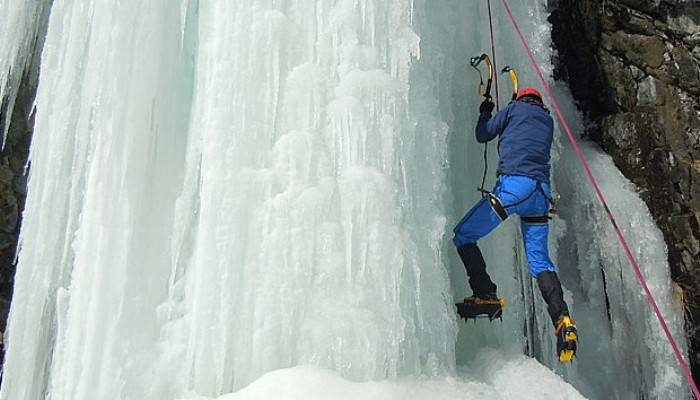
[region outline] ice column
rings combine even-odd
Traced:
[[[410,66],[420,58],[419,38],[412,29],[413,5],[410,1],[261,1],[252,3],[223,1],[81,2],[62,0],[53,4],[42,61],[30,184],[1,397],[6,399],[147,398],[173,398],[190,389],[209,396],[232,391],[273,369],[306,363],[333,369],[352,379],[378,379],[419,372],[442,373],[453,370],[456,328],[443,256],[447,128],[435,118],[423,119],[419,130],[409,97]]]
[[[192,223],[176,226],[176,249],[185,249],[172,288],[173,308],[182,307],[181,329],[188,333],[182,349],[192,386],[200,393],[213,394],[241,387],[269,370],[307,362],[331,368],[355,379],[376,379],[423,371],[426,365],[452,369],[455,326],[450,310],[446,270],[439,254],[445,225],[442,185],[446,130],[416,131],[408,114],[409,66],[419,55],[419,39],[410,27],[412,14],[410,1],[324,1],[260,2],[253,4],[201,2],[195,97],[188,148],[187,179],[175,221],[191,218]],[[418,160],[430,160],[423,166],[429,181],[420,181],[406,172]]]
[[[42,60],[35,133],[31,151],[31,172],[7,342],[8,348],[0,397],[10,399],[144,398],[142,390],[154,381],[146,372],[159,332],[155,310],[167,295],[167,277],[170,270],[168,237],[173,223],[174,202],[182,183],[184,154],[192,84],[192,8],[184,1],[179,8],[170,0],[146,2],[86,2],[56,1],[53,5]]]

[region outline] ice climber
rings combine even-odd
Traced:
[[[494,104],[488,97],[481,104],[479,110],[480,114],[475,133],[478,142],[485,143],[497,137],[500,154],[498,168],[498,180],[492,192],[487,192],[466,214],[454,229],[453,241],[466,270],[473,295],[457,305],[459,315],[463,318],[486,316],[492,319],[500,317],[504,303],[497,295],[497,288],[487,272],[485,263],[477,242],[513,214],[520,215],[522,234],[530,272],[536,279],[547,306],[557,337],[557,351],[561,361],[570,361],[575,354],[577,337],[576,328],[563,297],[562,287],[548,252],[548,218],[551,200],[550,187],[550,153],[553,137],[553,121],[542,101],[542,97],[536,89],[527,88],[518,92],[515,100],[493,117]]]

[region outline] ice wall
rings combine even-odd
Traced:
[[[555,344],[550,322],[536,284],[529,276],[516,218],[507,221],[480,243],[492,274],[508,304],[501,324],[482,323],[461,325],[456,347],[458,364],[477,364],[480,349],[485,346],[529,354],[549,366],[591,398],[687,398],[688,389],[671,349],[603,210],[557,121],[552,159],[554,188],[562,194],[560,213],[551,223],[550,252],[560,271],[567,301],[579,326],[581,351],[573,365],[561,365],[554,354]],[[458,220],[480,195],[474,190],[481,181],[483,147],[472,138],[474,118],[480,99],[473,94],[478,76],[467,65],[468,58],[490,49],[486,24],[488,14],[485,2],[479,7],[464,3],[426,13],[431,27],[426,37],[420,30],[423,45],[445,56],[443,73],[440,77],[441,114],[450,127],[450,186],[453,190],[452,223]],[[584,151],[617,219],[670,326],[675,338],[685,347],[681,297],[670,280],[665,244],[636,188],[619,173],[610,159],[593,146],[584,146]],[[552,83],[552,53],[547,10],[544,3],[527,5],[511,2],[517,18],[534,53],[550,82],[577,137],[586,130],[567,88]],[[509,64],[517,69],[523,86],[540,85],[501,5],[493,8],[499,67]],[[452,256],[452,286],[457,298],[467,293],[463,269],[450,248],[446,254]],[[499,82],[501,105],[506,105],[510,95],[510,80],[503,74]],[[450,23],[464,15],[472,15],[478,24]],[[491,145],[489,163],[492,171],[497,161],[496,147]]]
[[[407,1],[318,1],[237,3],[170,1],[80,2],[58,1],[53,6],[43,59],[30,185],[2,392],[2,398],[140,398],[171,398],[189,388],[207,396],[233,391],[272,369],[306,363],[332,368],[353,379],[376,379],[421,372],[449,372],[455,366],[453,345],[456,329],[446,269],[441,253],[446,220],[444,201],[447,127],[424,119],[418,131],[408,103],[410,64],[419,57],[419,37],[411,30],[412,3]]]
[[[601,208],[591,186],[575,184],[586,180],[584,171],[576,165],[574,151],[568,146],[563,148],[555,177],[564,196],[561,218],[568,228],[559,240],[562,279],[574,304],[578,325],[588,327],[581,335],[581,347],[591,350],[580,355],[578,368],[563,372],[567,380],[582,388],[583,393],[595,398],[609,397],[612,392],[615,398],[689,398],[690,391],[669,343],[609,222]],[[639,196],[638,188],[630,182],[615,168],[612,159],[596,148],[584,142],[584,149],[594,174],[607,198],[618,225],[627,239],[651,290],[675,338],[679,341],[682,353],[686,353],[681,289],[671,281],[664,239],[648,209]],[[569,101],[565,111],[578,133],[584,131],[576,112]],[[571,100],[566,91],[558,90],[558,97]],[[586,371],[598,371],[593,375]]]
[[[444,227],[444,172],[446,128],[438,123],[418,132],[408,110],[409,66],[419,55],[419,39],[411,29],[412,3],[403,1],[322,1],[241,5],[200,2],[195,91],[186,165],[185,185],[176,210],[173,248],[175,261],[168,307],[184,314],[171,328],[188,334],[182,352],[191,386],[202,394],[215,394],[241,387],[269,370],[308,362],[337,370],[354,379],[378,379],[435,368],[445,371],[455,364],[452,348],[456,326],[449,307],[447,273],[440,255]]]
[[[7,342],[9,346],[3,378],[2,397],[10,399],[63,398],[111,398],[122,391],[125,397],[149,379],[143,366],[151,357],[159,332],[155,309],[165,298],[170,265],[168,255],[175,198],[179,195],[192,85],[192,7],[172,8],[172,2],[92,3],[57,1],[53,6],[42,59],[35,132],[31,150],[32,166],[21,240],[21,248]]]
[[[457,325],[452,302],[466,293],[464,274],[449,240],[451,227],[479,196],[474,190],[481,178],[482,150],[471,137],[478,102],[475,72],[468,69],[468,58],[488,48],[485,2],[397,0],[310,0],[238,2],[207,0],[54,1],[42,61],[31,172],[0,399],[174,399],[190,393],[212,397],[239,389],[270,371],[305,363],[333,370],[345,378],[360,381],[420,375],[445,376],[464,373],[458,363],[479,375],[481,347],[496,346],[499,353],[530,354],[579,386],[587,395],[623,398],[635,389],[674,395],[682,389],[637,289],[629,279],[610,313],[636,323],[636,342],[619,343],[625,329],[614,330],[603,346],[595,346],[606,288],[589,278],[603,262],[609,286],[628,269],[604,232],[603,213],[594,207],[575,207],[553,229],[552,243],[575,315],[582,314],[582,366],[560,367],[554,360],[551,330],[540,299],[526,271],[516,222],[510,221],[482,243],[488,262],[509,305],[502,324]],[[494,8],[499,59],[518,68],[524,83],[536,82],[499,6]],[[544,4],[514,5],[543,64],[551,57]],[[554,180],[583,203],[593,201],[569,154],[554,155],[562,169]],[[663,243],[641,232],[648,263],[665,272]],[[638,223],[651,230],[651,218],[643,211],[623,212]],[[621,203],[640,204],[632,189],[621,191]],[[668,276],[661,271],[653,276],[659,291],[667,289]],[[557,237],[578,245],[556,251]],[[620,372],[621,389],[605,375],[611,371]],[[610,180],[610,190],[622,186],[620,177]],[[493,171],[497,156],[493,145],[489,157]],[[679,318],[679,311],[670,300],[665,306]],[[639,355],[641,346],[652,346],[651,355]],[[612,167],[605,159],[597,164],[602,172]],[[592,368],[596,359],[606,360],[602,368]],[[21,15],[33,16],[30,2]]]

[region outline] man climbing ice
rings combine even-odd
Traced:
[[[548,236],[549,207],[552,202],[550,191],[550,153],[553,137],[553,122],[539,92],[532,88],[526,88],[517,93],[517,98],[492,118],[494,104],[488,96],[479,107],[480,114],[476,129],[477,142],[484,143],[497,137],[500,153],[498,169],[498,180],[492,192],[486,192],[479,202],[468,212],[455,228],[453,241],[464,264],[473,295],[457,305],[459,315],[465,319],[486,316],[492,320],[500,317],[504,303],[497,295],[497,287],[490,278],[477,241],[489,233],[512,214],[520,215],[523,240],[531,275],[536,278],[554,327],[557,340],[557,352],[561,362],[572,360],[576,352],[577,332],[563,297],[563,291],[554,266],[549,257],[547,240]]]

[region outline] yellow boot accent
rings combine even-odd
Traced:
[[[480,305],[498,305],[502,308],[505,307],[505,302],[504,298],[500,298],[496,300],[489,300],[481,299],[477,297],[465,297],[464,300],[465,303],[472,303]]]
[[[557,337],[557,344],[560,362],[570,362],[575,356],[577,345],[577,334],[576,327],[572,319],[568,316],[563,316],[560,320],[555,332],[555,336]]]
[[[559,357],[560,362],[569,362],[573,360],[575,354],[574,350],[562,350],[562,352],[560,352]]]

